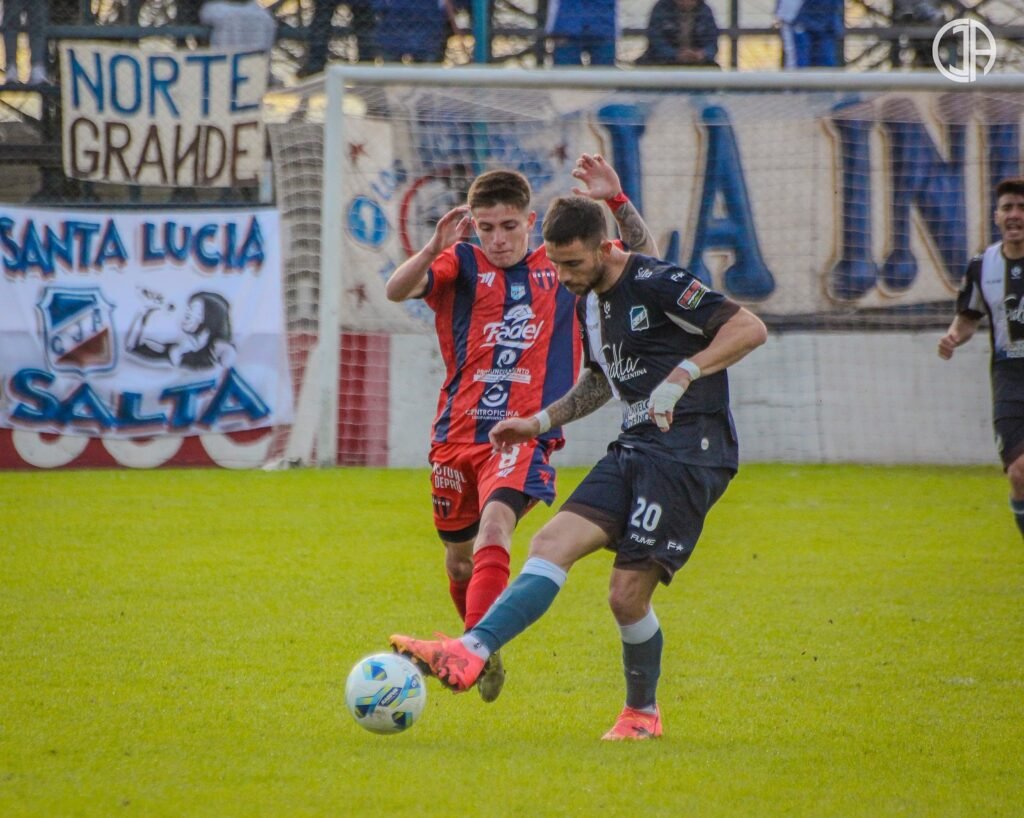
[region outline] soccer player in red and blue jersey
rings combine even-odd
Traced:
[[[512,534],[519,520],[538,500],[550,504],[555,497],[555,474],[549,456],[565,444],[558,426],[531,440],[496,453],[488,439],[492,427],[505,418],[530,417],[573,387],[582,357],[575,296],[562,286],[543,246],[531,252],[528,241],[537,216],[531,209],[532,190],[525,176],[514,171],[493,170],[476,177],[469,190],[466,205],[454,208],[439,219],[430,242],[396,269],[385,286],[391,301],[422,297],[435,313],[435,326],[446,369],[446,379],[440,391],[430,453],[434,522],[445,548],[450,594],[467,630],[480,620],[508,583]],[[585,185],[573,192],[608,204],[617,222],[622,240],[636,251],[653,254],[658,251],[649,230],[623,192],[617,173],[600,155],[582,155],[571,173]],[[493,701],[500,692],[505,676],[499,655],[493,655],[477,686],[484,701]],[[473,227],[479,239],[479,247],[464,240]]]

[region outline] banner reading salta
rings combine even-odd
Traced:
[[[35,209],[1,206],[0,223],[0,426],[46,433],[123,437],[239,431],[290,423],[293,412],[283,315],[278,213],[268,209],[169,212],[117,212]]]
[[[265,139],[261,105],[268,78],[268,55],[264,51],[232,52],[204,49],[197,50],[155,51],[132,45],[106,45],[89,42],[62,41],[60,45],[64,173],[69,177],[99,182],[182,187],[228,187],[255,183],[263,167]]]

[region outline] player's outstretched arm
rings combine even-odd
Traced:
[[[605,404],[612,396],[611,387],[602,372],[585,367],[577,382],[570,391],[537,414],[527,418],[511,418],[500,421],[491,430],[489,436],[492,446],[498,451],[529,440],[556,426],[561,426],[592,413]]]
[[[578,195],[608,202],[617,223],[621,239],[632,251],[651,256],[659,255],[656,241],[637,209],[624,195],[618,174],[610,164],[600,155],[581,154],[572,172],[573,177],[582,181],[585,187],[574,187],[572,192]]]
[[[938,342],[938,356],[945,360],[951,359],[956,348],[967,342],[975,333],[980,323],[980,319],[974,319],[962,313],[958,313],[950,325],[946,333]]]
[[[438,220],[433,234],[430,240],[422,249],[398,266],[388,279],[385,286],[386,297],[391,301],[398,302],[420,297],[425,293],[427,282],[427,273],[432,263],[445,248],[468,236],[472,219],[468,205],[461,205],[449,211]]]

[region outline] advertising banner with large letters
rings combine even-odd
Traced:
[[[40,433],[118,438],[239,432],[290,423],[293,411],[283,314],[278,214],[271,209],[118,212],[36,209],[2,206],[0,218],[0,427]]]
[[[899,325],[930,314],[947,323],[969,258],[999,237],[992,222],[994,185],[1024,170],[1024,99],[1013,93],[963,94],[941,91],[663,93],[634,91],[397,87],[388,91],[387,117],[350,115],[344,122],[343,172],[338,180],[347,239],[343,313],[347,328],[432,332],[434,315],[419,302],[389,303],[382,284],[401,262],[429,242],[439,216],[465,201],[468,185],[479,172],[499,168],[521,171],[531,183],[537,216],[532,247],[540,243],[540,227],[549,202],[579,183],[569,175],[580,153],[600,153],[613,162],[625,190],[652,230],[663,257],[692,271],[699,279],[780,324],[809,329]]]
[[[67,41],[60,44],[63,164],[66,176],[96,182],[179,187],[228,187],[257,183],[265,158],[265,133],[262,115],[262,101],[268,78],[268,55],[265,51],[229,52],[208,49],[157,51],[136,46]]]

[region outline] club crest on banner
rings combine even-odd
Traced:
[[[108,302],[98,287],[78,288],[46,287],[37,307],[42,317],[42,327],[48,366],[55,371],[81,374],[108,371],[115,367],[117,349],[113,319],[114,305]]]

